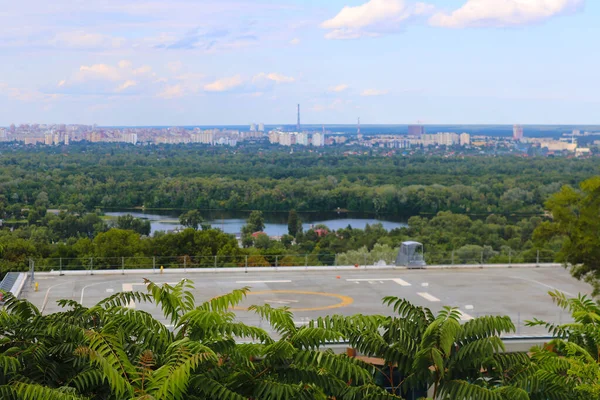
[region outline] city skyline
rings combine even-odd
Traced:
[[[294,125],[298,103],[302,108],[302,124],[355,124],[359,116],[364,124],[515,124],[595,124],[600,101],[595,94],[600,90],[595,67],[600,59],[590,38],[598,36],[600,29],[595,22],[600,15],[600,3],[582,0],[431,0],[423,2],[396,0],[333,0],[323,4],[301,0],[248,2],[221,0],[158,2],[146,0],[72,2],[59,0],[51,4],[35,0],[9,5],[0,13],[3,28],[0,39],[4,62],[0,64],[0,126],[41,121],[48,123],[68,122],[114,126],[246,125],[252,122]]]

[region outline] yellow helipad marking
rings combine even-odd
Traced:
[[[322,292],[299,291],[291,290],[276,290],[274,291],[264,291],[248,292],[247,295],[255,295],[278,294],[296,294],[314,296],[321,296],[328,297],[337,298],[341,300],[340,302],[332,305],[319,307],[303,308],[289,308],[290,311],[294,311],[298,312],[303,311],[318,311],[339,308],[347,306],[353,304],[353,298],[348,296],[337,294]],[[232,309],[239,311],[247,311],[247,308],[239,307],[235,307]]]

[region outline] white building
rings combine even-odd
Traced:
[[[279,143],[280,137],[280,132],[278,131],[270,131],[269,134],[269,141],[271,144],[275,144]]]
[[[312,135],[312,145],[316,147],[323,147],[325,144],[325,135],[317,132]]]
[[[264,124],[265,123],[259,123],[258,127],[258,131],[260,132],[264,132],[265,129]]]
[[[136,133],[122,133],[121,136],[121,141],[123,142],[130,143],[135,145],[136,144],[138,139]]]
[[[297,134],[296,139],[296,144],[306,146],[308,146],[309,142],[308,134],[304,132],[301,132]]]
[[[466,133],[462,133],[461,135],[460,133],[460,145],[463,146],[470,146],[471,141],[470,134]]]
[[[279,135],[279,144],[285,146],[291,146],[292,144],[292,134],[287,132],[281,132]]]

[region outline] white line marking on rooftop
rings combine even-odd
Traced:
[[[47,304],[49,296],[50,291],[55,287],[68,284],[71,282],[65,282],[57,284],[50,286],[47,290],[46,295],[45,295],[43,303],[40,310],[40,313],[43,313]]]
[[[468,321],[474,319],[471,315],[465,313],[459,310],[459,312],[461,315],[461,321]]]
[[[108,293],[112,293],[115,291],[113,290],[115,289],[110,288],[106,289],[106,292]]]
[[[123,293],[124,292],[132,292],[133,290],[133,284],[122,284]],[[131,300],[127,306],[127,308],[134,309],[136,308],[136,304],[135,304],[134,300]]]
[[[440,299],[437,298],[428,293],[424,292],[418,292],[417,294],[422,297],[429,301],[434,302],[440,302]]]
[[[84,295],[86,288],[87,288],[98,285],[105,284],[109,284],[113,282],[111,281],[101,281],[103,282],[98,282],[84,286],[81,291],[80,304],[83,305]]]
[[[293,281],[289,280],[267,280],[263,281],[236,281],[237,284],[243,284],[262,283],[290,283]]]
[[[538,284],[547,288],[561,292],[568,296],[572,297],[576,297],[576,295],[570,293],[559,289],[550,285],[545,284],[536,280],[524,278],[513,276],[511,276],[511,278],[530,282]]]
[[[423,287],[428,287],[429,285],[429,283],[425,282],[420,285]]]
[[[402,286],[411,286],[411,284],[401,279],[397,278],[362,278],[360,279],[346,279],[346,281],[351,282],[359,283],[360,282],[372,282],[379,281],[379,283],[389,282],[391,281],[396,283]]]
[[[467,310],[473,310],[474,308],[474,306],[472,305],[466,305],[465,308]]]

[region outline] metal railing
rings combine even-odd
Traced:
[[[338,254],[325,253],[321,254],[285,254],[217,255],[195,256],[186,255],[176,256],[137,256],[105,257],[43,258],[28,259],[2,266],[3,272],[28,271],[41,272],[79,270],[151,269],[194,268],[276,267],[329,266],[351,265],[356,266],[394,265],[398,251],[390,251],[385,253],[377,252],[366,253],[354,252]],[[524,251],[520,252],[507,249],[496,251],[487,248],[481,251],[475,251],[425,252],[424,259],[427,265],[473,265],[506,264],[510,265],[529,264],[546,264],[555,262],[554,256],[535,251]]]

